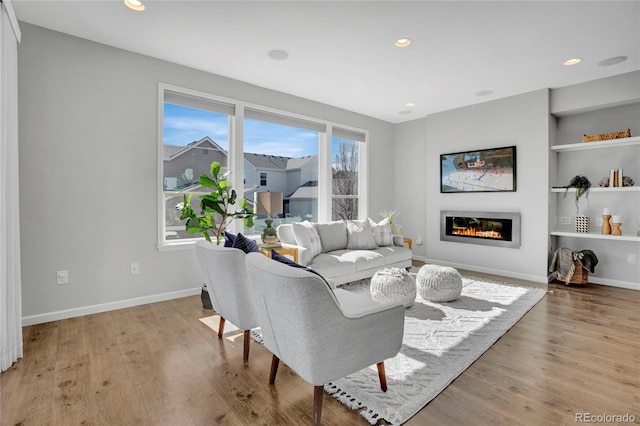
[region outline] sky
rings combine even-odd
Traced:
[[[245,118],[244,141],[244,151],[250,153],[256,153],[298,158],[318,154],[318,132],[277,124]],[[228,150],[229,143],[228,130],[228,116],[224,114],[165,103],[164,114],[163,143],[167,145],[183,146],[208,136],[224,149]],[[339,140],[334,137],[333,146],[334,156]]]

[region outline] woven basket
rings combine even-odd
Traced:
[[[584,269],[579,261],[574,261],[575,271],[569,283],[570,284],[584,285],[588,284],[588,271]]]
[[[594,135],[583,135],[583,142],[592,142],[617,139],[623,138],[627,138],[631,137],[630,129],[625,130],[627,131],[613,132]]]

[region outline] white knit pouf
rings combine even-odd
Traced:
[[[445,302],[454,300],[460,296],[462,288],[462,279],[460,274],[455,268],[437,265],[423,265],[420,269],[417,275],[416,280],[417,289],[418,293],[423,299],[434,302]]]
[[[406,308],[411,307],[416,297],[416,286],[413,278],[405,269],[397,268],[386,268],[376,272],[371,280],[370,289],[372,300],[380,302],[401,302]]]

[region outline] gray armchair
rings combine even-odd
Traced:
[[[332,381],[377,363],[382,391],[387,391],[386,379],[383,360],[396,356],[401,346],[404,326],[404,306],[399,303],[382,304],[341,289],[333,290],[316,274],[276,262],[258,253],[249,253],[246,258],[249,285],[254,298],[265,347],[273,353],[269,382],[274,383],[280,359],[305,380],[314,385],[313,424],[320,424],[324,385]]]
[[[218,246],[203,240],[196,243],[196,253],[201,267],[213,308],[220,316],[218,338],[222,337],[226,320],[244,331],[244,345],[243,360],[248,362],[250,343],[250,330],[258,326],[257,316],[254,303],[249,291],[245,262],[245,254],[241,249]]]

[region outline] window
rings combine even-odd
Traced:
[[[244,132],[245,178],[251,183],[255,174],[259,175],[259,188],[245,184],[245,197],[253,200],[253,196],[256,191],[282,192],[284,201],[279,214],[271,216],[274,228],[280,224],[306,220],[317,221],[318,215],[318,149],[320,141],[320,135],[324,133],[325,126],[292,117],[287,117],[254,109],[247,109],[245,113]],[[266,213],[255,217],[255,227],[251,230],[245,229],[246,233],[260,234],[265,226]]]
[[[209,193],[198,185],[201,174],[208,173],[212,161],[218,161],[229,173],[234,189],[253,205],[255,192],[270,191],[283,192],[282,212],[272,216],[274,227],[281,223],[306,220],[321,221],[336,219],[366,218],[366,132],[347,130],[332,123],[256,105],[250,105],[233,100],[160,83],[159,89],[160,153],[159,185],[161,193],[159,204],[160,221],[159,234],[159,246],[172,246],[178,243],[193,241],[202,236],[187,234],[176,207],[187,193],[193,193],[192,208],[198,212],[198,193]],[[257,215],[254,228],[245,229],[241,221],[233,221],[230,226],[231,232],[242,232],[247,235],[259,235],[265,225],[266,215]],[[328,132],[334,136],[328,141]]]
[[[359,216],[359,199],[360,177],[361,149],[360,144],[364,143],[365,136],[362,134],[351,132],[337,128],[333,128],[332,153],[332,220],[351,219],[357,219]]]
[[[209,172],[211,161],[218,161],[226,169],[228,165],[228,158],[230,112],[234,109],[221,105],[216,105],[207,100],[170,93],[166,93],[163,106],[162,151],[162,167],[164,210],[163,240],[175,240],[195,237],[186,233],[184,222],[180,220],[180,211],[175,207],[184,200],[184,194],[193,193],[192,207],[197,208],[197,194],[202,192],[198,182],[200,176]]]

